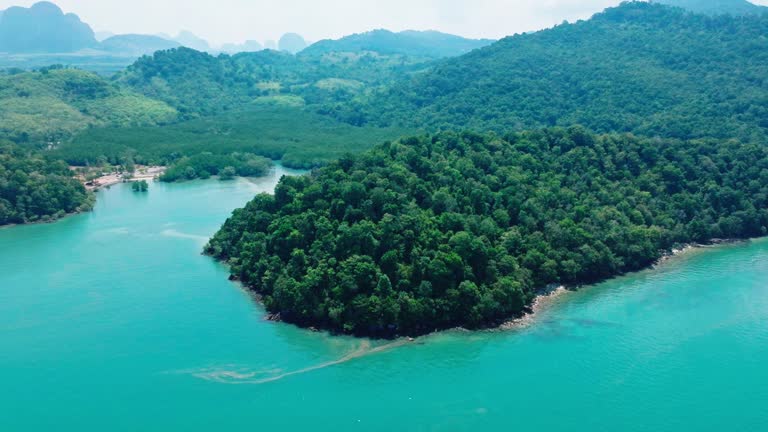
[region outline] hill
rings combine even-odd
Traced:
[[[292,81],[297,70],[304,70],[292,55],[273,51],[240,54],[232,57],[225,55],[215,57],[206,53],[185,48],[156,52],[153,56],[142,58],[129,67],[118,77],[118,81],[150,97],[162,100],[177,108],[185,118],[216,114],[251,102],[260,96],[269,94],[269,85],[277,85],[277,89],[281,89],[280,82]],[[259,88],[258,83],[263,83],[264,90]]]
[[[398,56],[386,56],[371,54],[348,54],[330,55],[319,58],[300,56],[271,50],[216,56],[186,48],[156,52],[153,56],[140,59],[118,76],[117,81],[149,97],[162,100],[179,110],[184,118],[193,118],[241,108],[248,104],[269,102],[277,100],[302,105],[330,104],[347,101],[371,88],[383,87],[408,74],[425,66],[424,61]]]
[[[746,0],[654,0],[655,3],[678,7],[697,13],[712,15],[730,14],[735,15],[745,15],[762,14],[768,12],[768,7],[756,5]]]
[[[230,263],[232,275],[262,296],[266,309],[284,321],[365,336],[417,335],[458,326],[473,328],[496,325],[522,312],[539,289],[551,284],[576,285],[647,267],[677,243],[765,235],[768,231],[768,146],[717,140],[686,141],[642,139],[626,135],[595,136],[578,127],[535,131],[505,136],[446,133],[407,139],[382,145],[366,153],[334,162],[309,176],[281,179],[273,195],[262,194],[231,216],[204,251]]]
[[[119,55],[133,56],[138,57],[151,54],[157,51],[175,48],[180,46],[179,43],[156,36],[133,34],[118,35],[107,38],[99,44],[99,49],[108,52]]]
[[[768,127],[768,38],[768,16],[741,17],[692,15],[676,8],[640,2],[609,9],[587,21],[563,25],[536,33],[512,36],[463,56],[443,61],[433,69],[393,88],[351,106],[335,106],[335,115],[345,119],[351,110],[355,121],[386,124],[424,125],[433,129],[463,127],[503,130],[548,126],[581,124],[599,132],[616,131],[645,135],[685,138],[707,136],[765,140]]]
[[[18,142],[27,142],[38,145],[55,143],[72,136],[80,131],[93,126],[116,125],[158,124],[176,120],[176,110],[161,102],[149,99],[132,91],[120,88],[96,74],[79,70],[53,67],[42,69],[36,72],[0,73],[0,138],[8,138]]]
[[[373,52],[386,55],[397,54],[415,57],[433,58],[434,59],[461,55],[481,47],[491,44],[492,40],[472,40],[453,35],[432,31],[405,31],[397,33],[386,30],[375,30],[370,32],[352,35],[336,40],[322,40],[301,51],[301,55],[312,56],[319,56],[332,53],[349,52]]]
[[[39,2],[29,8],[17,7],[12,7],[4,11],[0,20],[0,52],[15,53],[66,53],[88,48],[95,48],[98,44],[91,28],[83,22],[74,14],[64,14],[59,7],[49,2]]]

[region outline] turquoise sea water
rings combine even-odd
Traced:
[[[235,284],[228,281],[226,268],[199,253],[204,243],[232,211],[260,191],[271,191],[280,172],[270,178],[229,182],[210,181],[168,185],[153,183],[148,194],[134,194],[125,184],[100,192],[96,211],[50,224],[0,229],[0,431],[273,431],[465,431],[488,430],[592,431],[768,431],[768,242],[763,240],[691,251],[651,270],[621,278],[555,299],[526,328],[501,332],[448,332],[397,345],[330,336],[263,321],[263,309]]]

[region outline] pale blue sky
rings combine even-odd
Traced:
[[[276,39],[285,32],[298,32],[313,41],[325,38],[334,38],[378,28],[397,30],[410,29],[424,30],[431,29],[472,37],[500,38],[507,35],[549,27],[562,21],[586,18],[606,7],[618,4],[621,0],[273,0],[53,0],[66,12],[76,13],[96,30],[118,33],[174,34],[183,29],[189,30],[217,44],[242,41],[248,39],[260,40]],[[27,6],[34,4],[37,0],[0,0],[0,10],[14,5]],[[768,4],[768,0],[758,0],[754,3]]]

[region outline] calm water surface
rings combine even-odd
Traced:
[[[257,431],[261,430],[458,431],[533,429],[544,431],[768,431],[768,242],[764,241],[693,251],[650,270],[561,297],[537,316],[531,327],[507,332],[447,332],[398,347],[310,332],[263,321],[263,309],[227,277],[227,269],[199,253],[202,247],[234,208],[240,207],[258,191],[271,191],[283,169],[270,178],[229,182],[205,181],[182,184],[152,184],[149,194],[135,194],[124,184],[100,193],[96,211],[50,224],[0,229],[0,431]]]

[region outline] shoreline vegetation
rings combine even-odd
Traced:
[[[75,179],[65,163],[48,159],[40,153],[4,140],[0,139],[0,225],[18,225],[22,224],[55,221],[69,214],[77,213],[91,209],[94,203],[94,196]]]
[[[493,134],[445,133],[406,138],[339,160],[304,177],[282,178],[273,195],[259,195],[243,209],[236,210],[203,251],[229,264],[233,277],[262,295],[267,311],[289,323],[357,336],[387,339],[399,336],[415,336],[457,327],[476,329],[494,327],[529,310],[542,286],[581,286],[648,268],[679,245],[714,242],[719,238],[749,238],[766,236],[768,183],[754,180],[768,174],[768,150],[759,145],[705,140],[687,141],[650,139],[624,134],[596,135],[579,127],[536,130],[499,137]]]
[[[697,251],[710,250],[714,248],[745,243],[755,240],[768,239],[768,237],[754,237],[752,238],[714,239],[707,243],[694,243],[678,246],[665,253],[654,263],[645,268],[629,273],[617,275],[613,278],[592,284],[570,286],[558,285],[552,285],[541,290],[528,309],[520,316],[512,319],[496,327],[487,329],[491,331],[497,330],[504,331],[519,329],[527,327],[535,323],[537,315],[546,308],[550,307],[553,303],[573,293],[586,289],[591,289],[607,281],[629,275],[654,270],[688,254]]]
[[[695,251],[704,251],[732,245],[745,244],[751,241],[763,239],[768,240],[768,236],[751,238],[715,239],[708,243],[695,243],[683,245],[673,249],[664,254],[654,263],[645,268],[625,274],[617,275],[613,278],[590,284],[571,286],[553,284],[536,291],[536,296],[528,307],[518,316],[492,326],[478,329],[471,329],[460,327],[441,329],[413,337],[401,335],[389,339],[392,343],[382,345],[379,349],[361,352],[356,351],[354,356],[344,356],[341,360],[325,363],[323,367],[331,366],[340,363],[392,348],[403,346],[409,343],[421,343],[424,339],[440,334],[452,332],[505,332],[523,329],[535,324],[539,314],[557,302],[567,298],[571,294],[585,290],[593,289],[604,283],[616,278],[653,270]],[[264,308],[263,296],[241,283],[236,278],[230,277],[231,281],[236,282],[252,299],[257,304]],[[266,311],[262,319],[267,322],[290,324],[282,320],[279,315]],[[304,329],[313,332],[324,332],[332,336],[339,336],[343,334],[313,327],[308,327]],[[265,383],[274,379],[266,379]]]

